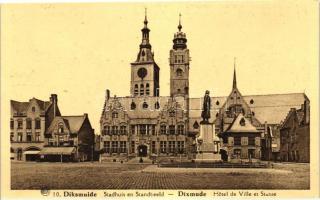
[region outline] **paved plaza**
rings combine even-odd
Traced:
[[[100,163],[96,162],[92,163],[56,163],[15,162],[11,162],[11,189],[40,189],[44,188],[53,189],[309,189],[310,181],[309,172],[310,174],[309,164],[273,164],[274,168],[258,169],[240,169],[212,168],[208,169],[204,168],[159,168],[155,165],[143,164]]]

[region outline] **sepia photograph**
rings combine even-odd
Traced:
[[[319,150],[318,109],[319,55],[319,6],[317,1],[294,2],[284,1],[227,1],[187,2],[138,2],[1,4],[1,163],[6,163],[5,182],[9,192],[38,191],[42,196],[67,197],[91,197],[95,190],[104,190],[104,197],[123,197],[121,191],[134,190],[146,192],[135,196],[163,197],[165,191],[174,190],[176,196],[202,196],[202,192],[208,190],[213,197],[229,197],[233,190],[246,190],[248,197],[255,190],[260,190],[259,197],[275,197],[277,190],[288,191],[301,191],[312,196],[318,194]],[[89,189],[88,193],[75,192]],[[58,193],[50,190],[66,190]],[[109,190],[120,192],[112,194]]]

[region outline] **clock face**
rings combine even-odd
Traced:
[[[140,68],[137,73],[140,78],[143,79],[147,74],[147,70],[144,68]]]

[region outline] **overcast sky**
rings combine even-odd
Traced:
[[[191,56],[190,71],[190,97],[202,97],[206,89],[210,90],[212,96],[224,96],[229,94],[232,84],[234,57],[236,57],[236,64],[238,87],[243,95],[305,92],[311,100],[317,98],[318,58],[318,28],[317,2],[302,3],[273,3],[268,1],[250,2],[233,2],[197,3],[163,3],[137,4],[121,3],[77,4],[6,5],[2,11],[2,87],[5,104],[9,108],[9,99],[25,101],[33,97],[48,101],[51,93],[58,94],[59,107],[63,115],[76,115],[87,113],[96,132],[100,131],[99,121],[105,96],[105,89],[111,89],[111,95],[124,96],[130,95],[130,65],[136,58],[141,40],[141,30],[144,18],[144,8],[147,7],[150,32],[150,40],[156,61],[160,68],[160,93],[164,96],[169,96],[169,51],[172,47],[173,36],[177,29],[179,13],[182,14],[182,31],[186,33]]]

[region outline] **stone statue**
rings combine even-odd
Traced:
[[[206,90],[203,103],[203,109],[201,115],[201,116],[203,119],[201,123],[209,123],[210,114],[211,100],[209,95],[209,91],[207,90]]]

